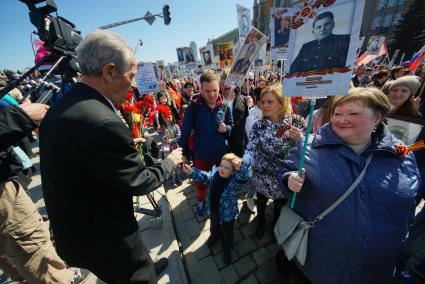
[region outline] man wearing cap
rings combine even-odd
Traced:
[[[241,94],[245,96],[253,96],[253,92],[254,86],[253,87],[254,79],[254,73],[252,72],[248,72],[243,84],[241,88]]]
[[[290,66],[290,73],[301,72],[305,72],[315,70],[319,70],[342,67],[346,67],[346,61],[350,40],[350,34],[342,35],[334,35],[332,32],[335,25],[333,12],[328,11],[319,15],[314,19],[312,32],[315,38],[313,41],[303,44],[297,56]]]

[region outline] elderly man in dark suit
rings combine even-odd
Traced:
[[[332,32],[335,24],[333,13],[327,11],[317,16],[313,22],[313,28],[312,32],[316,40],[314,40],[304,44],[296,58],[290,66],[290,73],[301,72],[305,72],[315,70],[319,70],[342,67],[345,67],[346,63],[346,59],[349,47],[350,39],[350,35],[334,35]]]
[[[117,34],[103,30],[96,30],[88,35],[77,48],[77,55],[82,77],[81,81],[55,105],[48,112],[40,127],[40,142],[41,168],[44,198],[54,234],[58,253],[68,264],[88,269],[107,283],[156,283],[156,275],[167,266],[166,258],[154,265],[140,237],[138,225],[133,212],[133,196],[145,194],[160,186],[182,160],[181,149],[174,150],[166,159],[151,167],[147,168],[139,157],[130,130],[117,113],[114,105],[122,103],[131,87],[136,73],[136,60],[130,46]]]

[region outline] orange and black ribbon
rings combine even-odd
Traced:
[[[420,141],[410,145],[406,146],[399,144],[396,145],[396,152],[399,156],[404,155],[402,156],[406,156],[411,152],[422,149],[425,149],[425,144],[423,140],[420,140]]]

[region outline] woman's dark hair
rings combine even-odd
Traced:
[[[253,95],[254,103],[258,103],[256,102],[260,101],[261,94],[262,90],[262,88],[258,87],[256,87],[253,91]]]
[[[393,68],[392,68],[390,72],[392,79],[396,79],[395,77],[395,73],[397,73],[403,69],[403,67],[401,66],[397,66]]]
[[[380,71],[375,75],[375,79],[380,79],[388,77],[388,71]]]

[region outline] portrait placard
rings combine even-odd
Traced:
[[[401,116],[397,115],[390,115],[387,119],[387,125],[390,130],[394,136],[402,141],[406,145],[413,144],[419,140],[424,139],[425,133],[424,128],[425,120],[417,118]]]
[[[243,42],[248,34],[250,30],[251,26],[251,10],[240,5],[236,4],[237,16],[239,31],[239,42]]]
[[[286,59],[288,48],[289,39],[291,28],[290,28],[293,15],[298,11],[294,8],[272,8],[270,12],[270,26],[271,56],[271,60]]]
[[[151,92],[158,91],[158,79],[154,69],[154,64],[151,62],[139,62],[137,65],[136,81],[137,83],[138,89],[140,93],[146,93]]]
[[[229,74],[226,80],[226,84],[234,84],[238,86],[241,86],[243,82],[248,71],[253,64],[255,59],[261,48],[266,42],[269,38],[252,26],[251,29],[243,44],[238,51],[234,62],[232,66]]]
[[[287,60],[285,64],[285,76],[283,92],[283,96],[329,96],[346,95],[349,88],[349,84],[352,74],[352,68],[356,55],[364,5],[364,0],[331,0],[327,1],[314,1],[309,5],[305,5],[297,12],[292,21]]]

